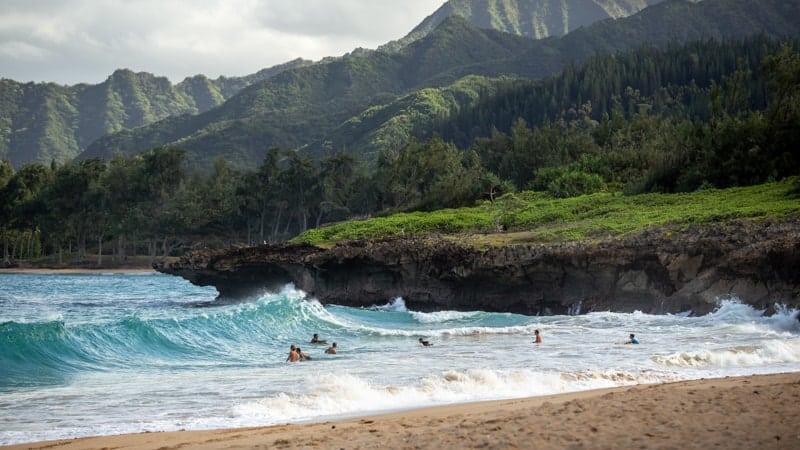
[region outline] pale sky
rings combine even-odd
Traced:
[[[23,82],[53,81],[60,84],[101,83],[118,67],[168,77],[174,84],[188,76],[203,74],[211,78],[221,76],[242,76],[300,57],[316,61],[327,56],[339,56],[358,47],[371,48],[402,37],[445,2],[439,0],[0,0],[0,77]]]

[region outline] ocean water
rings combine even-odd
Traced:
[[[216,290],[194,286],[180,278],[160,274],[54,275],[0,274],[0,444],[133,432],[208,429],[325,420],[425,406],[542,395],[616,386],[727,376],[800,371],[800,324],[797,311],[782,309],[770,318],[734,299],[721,302],[717,311],[707,316],[592,313],[583,315],[534,317],[511,314],[445,311],[427,314],[408,310],[401,299],[387,299],[386,304],[365,308],[325,306],[290,286],[237,304],[215,305]],[[296,363],[285,362],[290,344],[298,344],[313,360]],[[325,355],[325,346],[308,343],[313,333],[338,344],[339,354]],[[636,333],[640,345],[621,345],[630,333]],[[531,343],[536,328],[541,329],[543,344]],[[434,342],[432,347],[419,346],[419,336]]]

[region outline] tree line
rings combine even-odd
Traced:
[[[558,77],[505,86],[502,92],[484,96],[481,103],[445,118],[430,129],[417,130],[417,136],[437,136],[478,153],[482,166],[502,180],[510,181],[518,189],[549,190],[557,196],[575,195],[588,188],[624,189],[627,193],[691,191],[703,187],[726,187],[758,183],[798,173],[798,91],[800,84],[800,66],[796,44],[758,36],[742,41],[692,43],[660,50],[648,46],[630,53],[594,58],[581,67],[570,66]]]
[[[238,171],[220,157],[210,173],[189,172],[185,151],[177,147],[158,147],[131,157],[116,157],[108,161],[94,159],[63,164],[27,164],[15,172],[8,161],[0,161],[0,218],[4,263],[47,256],[62,262],[83,261],[92,253],[102,265],[104,256],[121,263],[130,255],[147,255],[151,260],[195,248],[283,241],[307,229],[338,221],[404,211],[452,208],[488,201],[506,193],[526,189],[546,191],[557,198],[607,190],[630,193],[687,191],[706,188],[755,184],[800,173],[800,55],[794,45],[759,38],[737,43],[697,43],[661,51],[647,48],[631,54],[596,58],[581,69],[568,68],[561,76],[520,86],[488,97],[478,107],[465,110],[436,125],[434,133],[416,139],[397,149],[384,149],[372,167],[357,155],[343,150],[317,161],[298,151],[271,147],[254,170]]]

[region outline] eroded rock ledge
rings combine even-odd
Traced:
[[[593,243],[521,245],[479,249],[436,236],[349,242],[326,249],[305,245],[287,244],[193,252],[170,264],[160,263],[155,268],[161,272],[180,276],[197,285],[215,286],[221,298],[243,298],[267,289],[276,290],[290,282],[323,303],[356,306],[383,304],[396,297],[402,297],[410,309],[422,311],[449,310],[478,310],[538,315],[598,311],[673,313],[691,310],[695,314],[704,314],[714,309],[719,299],[735,297],[758,308],[772,310],[777,303],[797,308],[800,301],[800,217],[781,221],[745,221],[680,230],[666,229],[651,230],[629,237]]]

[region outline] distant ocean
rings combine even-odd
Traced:
[[[435,405],[542,395],[616,386],[715,377],[800,371],[800,325],[797,310],[783,310],[770,317],[734,300],[723,301],[716,312],[707,316],[592,313],[583,315],[534,317],[511,314],[448,311],[424,313],[407,310],[401,298],[363,309],[323,305],[292,287],[238,304],[214,305],[216,290],[194,286],[180,278],[158,274],[58,275],[1,274],[0,279],[0,444],[133,432],[210,429],[324,420]],[[298,344],[313,360],[293,364],[285,362],[290,344]],[[326,346],[309,344],[312,333],[339,345],[339,355],[324,354]],[[622,345],[630,333],[636,333],[640,345]],[[536,328],[541,329],[543,344],[531,343]],[[432,347],[419,346],[419,336],[434,342]]]

